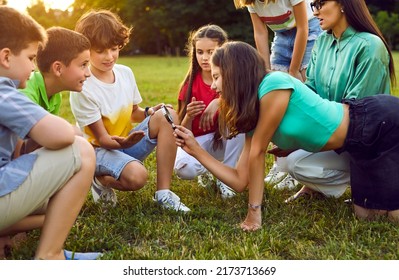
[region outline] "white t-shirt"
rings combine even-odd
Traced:
[[[87,126],[101,119],[102,119],[106,129],[110,135],[115,135],[124,137],[128,135],[133,126],[131,122],[131,117],[133,105],[139,104],[142,100],[141,96],[139,92],[133,72],[129,67],[122,65],[116,64],[113,69],[115,77],[115,82],[111,84],[102,82],[93,75],[86,80],[83,87],[82,92],[70,92],[70,103],[71,109],[86,139],[91,143],[95,145],[99,145],[94,136]]]
[[[310,6],[311,0],[278,0],[274,3],[270,2],[269,4],[265,5],[265,3],[258,0],[256,0],[253,5],[247,6],[249,13],[256,13],[260,18],[271,30],[275,31],[285,31],[296,27],[296,23],[292,7],[304,1],[306,2],[308,20],[314,17]]]

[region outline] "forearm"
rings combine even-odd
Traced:
[[[290,64],[289,73],[294,73],[300,71],[302,60],[304,56],[306,49],[308,33],[308,30],[304,28],[299,28],[298,27],[293,50],[292,59]]]
[[[263,182],[264,175],[265,157],[263,152],[261,152],[256,155],[251,155],[249,161],[249,175],[250,181],[248,186],[249,192],[249,198],[248,202],[252,205],[261,205],[263,200],[264,180]]]
[[[221,181],[229,186],[235,190],[241,192],[246,189],[248,182],[247,177],[248,179],[247,173],[241,168],[238,163],[237,168],[233,168],[223,164],[223,163],[216,159],[211,155],[201,148],[197,151],[193,155],[199,162],[217,178]]]
[[[181,125],[188,129],[192,130],[192,124],[193,118],[190,117],[186,114],[183,119],[181,123]]]

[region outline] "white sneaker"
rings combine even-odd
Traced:
[[[91,189],[92,196],[95,203],[101,202],[105,203],[109,203],[114,207],[116,206],[117,202],[117,197],[115,191],[111,188],[107,188],[102,185],[95,177],[92,182]]]
[[[283,180],[274,186],[275,189],[294,189],[298,185],[298,181],[294,179],[291,175],[288,174]]]
[[[277,171],[277,166],[275,162],[267,175],[264,180],[264,182],[270,185],[275,185],[283,180],[287,175],[287,173],[283,172]]]
[[[198,185],[205,188],[209,188],[212,187],[214,180],[213,174],[208,171],[198,176],[197,179]]]
[[[191,211],[190,209],[181,202],[179,197],[174,193],[172,191],[168,190],[168,191],[161,194],[157,191],[154,196],[154,201],[156,201],[159,205],[165,209],[169,209],[177,211],[187,212]]]
[[[220,192],[223,199],[226,199],[234,197],[236,194],[236,192],[228,186],[222,182],[218,180],[216,180],[216,184],[217,188]]]

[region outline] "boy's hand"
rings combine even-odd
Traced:
[[[126,149],[124,148],[129,148],[139,142],[145,135],[144,131],[139,131],[141,130],[137,131],[134,131],[126,137],[115,136],[111,136],[111,139],[119,143],[120,147]]]

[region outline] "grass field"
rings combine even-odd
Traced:
[[[263,218],[263,229],[253,233],[242,232],[238,226],[246,215],[247,193],[240,194],[229,200],[223,200],[214,191],[198,187],[196,181],[184,181],[174,177],[172,189],[192,211],[188,214],[180,214],[162,210],[151,200],[155,190],[155,159],[153,153],[145,162],[150,174],[150,179],[146,187],[134,193],[118,193],[119,202],[117,208],[106,208],[93,204],[90,194],[66,243],[66,249],[80,251],[105,251],[103,259],[109,259],[202,260],[221,260],[244,259],[264,260],[268,259],[281,260],[311,260],[315,259],[330,260],[368,260],[397,260],[399,256],[399,248],[397,240],[399,233],[399,227],[384,220],[364,222],[355,219],[350,206],[343,201],[351,196],[348,190],[340,199],[325,199],[303,200],[287,206],[283,201],[295,191],[278,191],[269,186],[265,187]],[[187,58],[153,57],[121,58],[119,62],[132,67],[143,99],[143,106],[156,104],[162,102],[176,105],[178,87],[187,70]],[[28,235],[28,240],[12,251],[12,259],[30,259],[34,254],[40,232],[34,231]],[[74,121],[69,109],[67,95],[64,95],[64,108],[61,114],[72,123]],[[399,53],[394,54],[399,78]],[[399,91],[397,87],[394,91],[399,96]],[[273,159],[268,158],[269,166]]]

